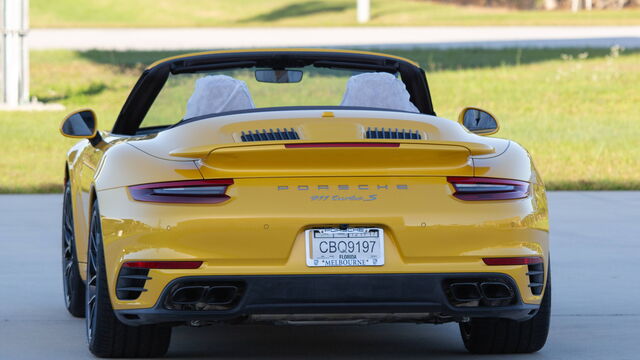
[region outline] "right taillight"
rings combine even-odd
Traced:
[[[497,257],[495,258],[483,258],[483,262],[487,265],[492,266],[519,265],[528,265],[543,264],[543,257]]]
[[[528,197],[530,183],[524,181],[504,179],[473,177],[447,177],[448,182],[451,183],[455,190],[453,195],[458,199],[470,201],[495,200],[501,200],[518,199]]]

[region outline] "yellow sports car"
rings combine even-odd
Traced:
[[[168,349],[172,325],[200,326],[213,323],[342,324],[392,322],[433,323],[458,322],[464,344],[472,353],[529,353],[543,348],[548,333],[551,298],[547,204],[544,186],[526,150],[513,141],[486,136],[499,130],[493,115],[478,108],[464,108],[457,122],[436,116],[424,71],[411,60],[389,55],[358,51],[304,49],[209,51],[159,60],[145,70],[128,97],[111,132],[97,131],[96,114],[87,108],[68,115],[60,129],[65,136],[83,139],[68,152],[65,170],[62,252],[65,303],[72,316],[85,317],[90,352],[101,357],[161,357]]]

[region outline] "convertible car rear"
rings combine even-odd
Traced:
[[[65,195],[63,229],[63,270],[66,306],[74,316],[86,316],[88,344],[94,355],[108,357],[161,356],[168,350],[171,326],[219,323],[320,324],[366,324],[384,322],[459,323],[465,347],[475,353],[537,352],[546,342],[550,310],[550,277],[547,208],[544,187],[527,152],[515,142],[486,136],[499,130],[494,116],[478,108],[466,108],[456,122],[435,116],[424,72],[411,60],[380,54],[334,50],[292,50],[224,51],[192,54],[161,60],[146,69],[127,100],[111,132],[97,132],[96,115],[88,109],[72,113],[60,128],[66,136],[86,138],[69,150],[65,172]]]

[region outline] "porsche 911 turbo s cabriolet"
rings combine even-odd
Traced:
[[[65,304],[72,316],[86,317],[86,333],[91,353],[101,357],[161,357],[168,349],[172,326],[220,323],[315,324],[370,324],[384,322],[440,323],[458,321],[464,345],[472,353],[530,353],[543,348],[548,333],[551,295],[547,204],[544,186],[527,151],[513,141],[486,136],[499,131],[495,116],[478,108],[464,108],[456,122],[436,116],[424,71],[413,61],[395,56],[358,51],[303,49],[209,51],[173,57],[150,64],[135,84],[110,132],[97,131],[96,113],[87,109],[70,114],[61,125],[63,135],[82,139],[66,154],[62,249]]]

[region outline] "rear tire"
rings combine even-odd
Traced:
[[[87,265],[86,308],[86,318],[87,338],[90,350],[95,356],[109,358],[159,357],[165,355],[169,347],[172,327],[157,325],[128,326],[118,320],[111,305],[105,268],[100,219],[97,200],[94,204],[91,218]]]
[[[81,278],[77,259],[75,235],[74,229],[71,191],[69,181],[66,181],[64,189],[62,227],[62,265],[63,287],[65,306],[68,311],[72,316],[81,318],[85,316],[85,285]]]
[[[460,331],[465,347],[469,352],[477,354],[533,353],[542,349],[546,342],[550,324],[551,292],[551,278],[549,272],[545,292],[539,310],[531,319],[524,321],[496,318],[475,318],[467,323],[460,323]]]

